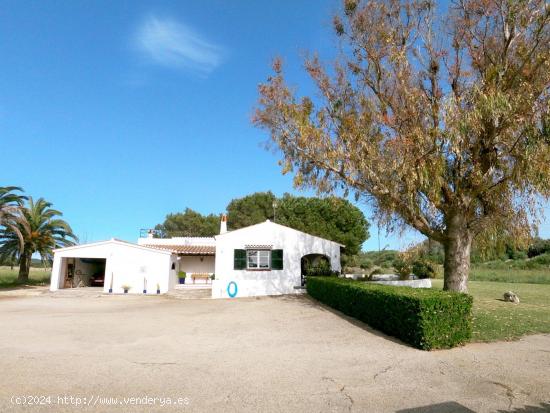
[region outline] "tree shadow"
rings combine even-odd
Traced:
[[[468,408],[464,406],[459,403],[452,401],[447,402],[439,403],[436,404],[418,407],[398,410],[397,409],[396,413],[476,413],[475,411]]]
[[[455,401],[450,401],[448,402],[438,403],[436,404],[398,410],[394,413],[475,413],[475,411],[470,409]],[[533,405],[528,405],[510,410],[496,410],[496,413],[546,413],[550,412],[550,403],[544,402],[537,406]]]
[[[422,350],[417,349],[403,342],[395,337],[387,335],[371,327],[367,324],[361,321],[349,316],[322,303],[317,301],[308,295],[306,294],[300,294],[298,295],[286,295],[274,297],[279,300],[290,302],[301,306],[318,309],[319,311],[332,313],[350,324],[378,337],[382,338],[412,350],[422,352]]]

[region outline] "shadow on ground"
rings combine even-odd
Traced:
[[[447,402],[424,406],[399,410],[395,413],[474,413],[476,412],[454,401]],[[511,410],[497,410],[496,413],[545,413],[550,412],[550,403],[543,402],[538,406],[527,405],[523,407],[515,408]]]
[[[373,328],[361,321],[347,315],[324,304],[317,301],[308,295],[304,294],[302,295],[286,295],[273,298],[283,301],[287,301],[306,307],[316,308],[321,311],[332,313],[350,324],[376,336],[416,351],[423,352],[419,350],[409,345],[394,337],[385,334]]]

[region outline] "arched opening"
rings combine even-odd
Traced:
[[[327,255],[314,253],[305,255],[301,259],[301,285],[305,286],[307,275],[324,275],[330,273],[331,270],[330,259]]]

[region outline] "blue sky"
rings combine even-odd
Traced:
[[[61,210],[81,240],[87,242],[115,237],[135,241],[139,230],[162,222],[166,214],[190,207],[203,213],[221,213],[230,200],[253,192],[270,190],[279,195],[288,192],[294,193],[291,176],[282,176],[277,163],[278,157],[263,148],[267,136],[250,123],[257,96],[257,85],[270,74],[270,62],[276,55],[283,56],[291,83],[300,84],[300,92],[311,92],[300,64],[304,53],[317,50],[325,57],[330,57],[336,43],[331,31],[331,14],[338,9],[336,0],[277,1],[273,2],[205,0],[199,2],[147,1],[86,1],[36,2],[4,0],[0,18],[0,141],[3,154],[0,185],[20,185],[33,197],[45,197]],[[416,237],[411,233],[401,238],[382,234],[381,247],[403,248]],[[373,225],[366,249],[378,249],[377,231]],[[371,212],[363,205],[359,205],[368,217]]]

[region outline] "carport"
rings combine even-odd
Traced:
[[[64,288],[74,288],[90,286],[103,287],[104,292],[122,293],[127,286],[130,293],[139,294],[156,294],[158,288],[162,294],[166,292],[176,284],[177,278],[174,268],[177,256],[168,251],[159,250],[134,244],[116,239],[70,247],[55,250],[50,289],[52,291]]]

